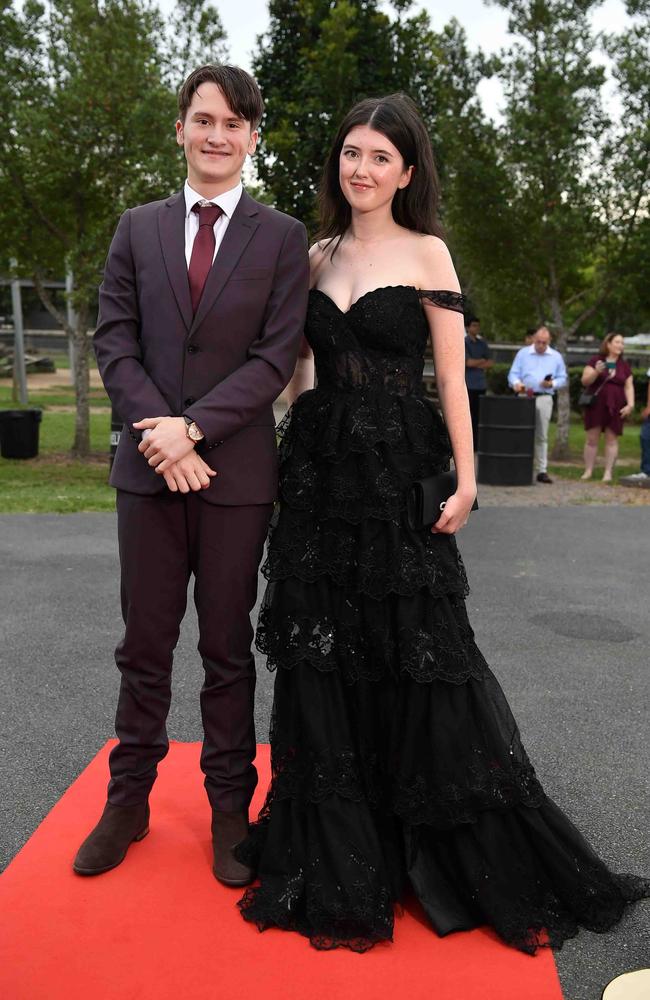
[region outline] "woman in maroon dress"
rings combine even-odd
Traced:
[[[585,367],[582,376],[582,385],[591,390],[596,399],[584,409],[584,424],[586,432],[584,451],[585,471],[581,478],[586,481],[591,478],[598,450],[601,431],[605,432],[605,469],[602,482],[611,482],[613,469],[618,453],[618,437],[623,433],[623,421],[634,409],[634,394],[632,370],[623,356],[624,340],[623,335],[612,332],[604,338],[599,353],[591,358]]]

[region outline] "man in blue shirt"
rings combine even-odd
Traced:
[[[552,482],[547,472],[547,454],[548,430],[553,407],[553,397],[556,391],[567,384],[567,372],[561,354],[550,346],[551,334],[544,325],[537,328],[531,345],[521,348],[516,354],[508,376],[509,386],[518,394],[534,396],[536,400],[535,455],[536,478],[538,482],[547,484]]]
[[[480,335],[480,322],[478,317],[471,316],[467,323],[465,341],[465,376],[470,408],[475,452],[477,450],[480,397],[485,394],[487,386],[485,371],[493,365],[487,343]]]

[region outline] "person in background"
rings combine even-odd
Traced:
[[[546,326],[542,325],[536,329],[531,345],[522,347],[515,356],[508,377],[508,383],[515,393],[535,397],[536,402],[535,451],[535,466],[537,482],[548,484],[553,483],[547,472],[548,429],[552,413],[554,393],[568,383],[567,371],[561,354],[550,346],[551,334]]]
[[[625,485],[646,485],[650,486],[650,367],[645,374],[648,380],[647,389],[646,404],[641,413],[643,420],[641,427],[640,437],[641,449],[641,469],[639,472],[619,479],[619,483]]]
[[[529,346],[533,343],[533,339],[535,335],[537,327],[529,327],[526,332],[524,339],[524,345]]]
[[[598,354],[593,356],[584,368],[581,380],[585,389],[591,389],[595,397],[593,402],[584,408],[584,423],[586,434],[584,449],[585,470],[581,478],[585,480],[591,479],[597,455],[601,431],[605,432],[605,468],[602,482],[611,482],[613,469],[618,453],[618,438],[623,432],[623,422],[634,410],[634,391],[632,369],[623,356],[624,348],[624,337],[612,331],[604,338]]]
[[[473,448],[476,453],[478,440],[478,428],[480,397],[486,393],[487,384],[485,372],[494,365],[490,353],[490,349],[480,333],[480,322],[477,316],[470,316],[466,324],[465,347],[465,378],[469,399],[473,437]]]

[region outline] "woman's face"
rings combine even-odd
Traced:
[[[391,203],[396,191],[407,186],[410,180],[413,168],[405,165],[401,154],[385,135],[365,125],[353,128],[345,138],[339,160],[339,180],[343,194],[353,210],[368,212]]]
[[[613,355],[617,356],[623,353],[624,347],[624,340],[623,336],[619,334],[612,338],[612,339],[609,343],[609,352]]]

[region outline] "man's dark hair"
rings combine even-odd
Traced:
[[[236,66],[208,64],[194,70],[186,79],[180,89],[178,97],[179,117],[183,124],[193,96],[202,83],[215,83],[222,92],[226,101],[233,112],[250,123],[252,131],[258,127],[264,111],[264,103],[257,83],[247,72]]]
[[[525,336],[528,337],[533,337],[537,331],[538,327],[527,327]]]
[[[466,320],[466,324],[465,322],[466,327],[468,327],[473,323],[480,323],[480,321],[479,317],[474,315],[470,315]]]

